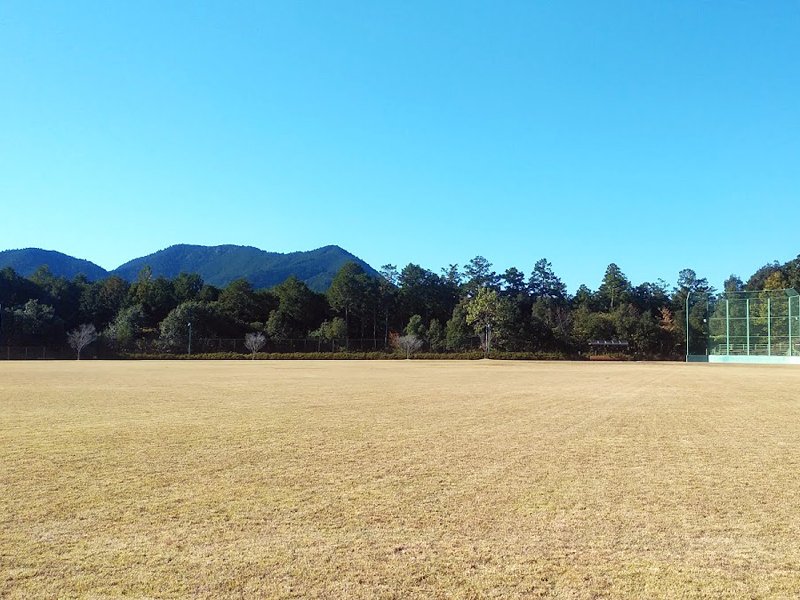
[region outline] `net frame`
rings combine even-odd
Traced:
[[[773,356],[800,357],[800,294],[791,288],[777,290],[735,291],[722,293],[708,305],[707,352],[709,356]]]

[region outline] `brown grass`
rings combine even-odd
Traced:
[[[77,597],[463,597],[792,597],[800,593],[800,370],[790,367],[612,363],[428,362],[104,362],[0,363],[0,598]]]

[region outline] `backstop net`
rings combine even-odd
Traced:
[[[800,295],[793,289],[725,292],[717,297],[708,309],[708,356],[800,356]]]

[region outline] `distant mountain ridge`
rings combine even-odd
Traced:
[[[377,272],[366,262],[336,245],[325,246],[314,250],[288,253],[267,252],[254,247],[231,245],[209,246],[178,244],[146,256],[134,259],[109,272],[96,264],[58,252],[32,248],[19,250],[0,251],[0,268],[11,267],[21,275],[29,276],[45,263],[54,275],[71,278],[82,272],[90,280],[97,280],[115,274],[129,281],[134,281],[143,267],[149,266],[154,276],[176,277],[180,272],[198,273],[207,283],[221,287],[238,278],[244,278],[251,282],[255,288],[268,288],[283,282],[292,274],[303,281],[312,289],[319,292],[327,290],[340,267],[350,261],[357,262],[369,275],[378,276]]]
[[[87,260],[80,259],[55,251],[35,248],[0,251],[0,268],[12,267],[19,275],[29,276],[42,266],[47,265],[53,275],[61,276],[71,279],[80,274],[84,274],[89,280],[95,280],[107,277],[109,273],[98,265]]]

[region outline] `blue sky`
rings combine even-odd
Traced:
[[[0,248],[44,247],[91,260],[107,268],[176,243],[251,245],[281,253],[337,243],[375,266],[415,262],[433,270],[483,254],[500,271],[512,265],[529,273],[538,258],[547,257],[573,293],[582,282],[596,289],[609,262],[616,262],[634,283],[662,278],[673,284],[680,269],[691,267],[718,287],[731,271],[745,278],[769,260],[789,261],[800,253],[800,3],[754,0],[447,2],[31,2],[5,0],[0,5]]]

